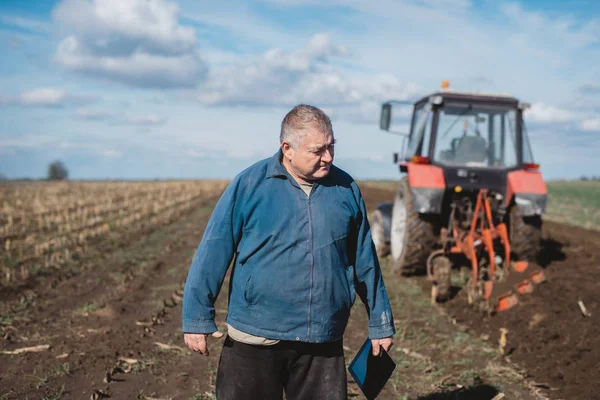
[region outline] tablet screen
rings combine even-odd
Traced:
[[[370,339],[367,339],[351,363],[348,368],[350,373],[363,392],[366,398],[370,400],[375,399],[391,376],[396,367],[395,363],[388,353],[382,347],[379,356],[372,355],[372,344]]]

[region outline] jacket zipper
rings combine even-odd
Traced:
[[[307,198],[307,203],[309,223],[309,233],[310,249],[311,259],[310,282],[309,293],[308,316],[307,339],[308,342],[310,342],[311,314],[312,293],[313,283],[314,259],[313,247],[312,228],[312,222],[310,204],[310,194]]]

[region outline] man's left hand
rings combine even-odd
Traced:
[[[372,339],[372,351],[374,356],[378,356],[380,353],[380,347],[384,348],[387,353],[392,346],[393,344],[393,340],[392,336],[387,338],[377,339]]]

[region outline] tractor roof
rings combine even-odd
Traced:
[[[463,102],[474,102],[491,103],[510,106],[518,106],[519,100],[511,96],[502,94],[467,92],[460,92],[449,90],[444,90],[439,92],[433,93],[420,99],[417,103],[428,101],[431,96],[442,96],[444,100]]]

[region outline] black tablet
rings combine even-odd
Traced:
[[[396,364],[387,352],[382,347],[380,350],[380,355],[375,357],[372,353],[372,345],[371,340],[367,338],[348,368],[350,373],[360,388],[367,399],[371,400],[375,399],[389,379],[396,368]]]

